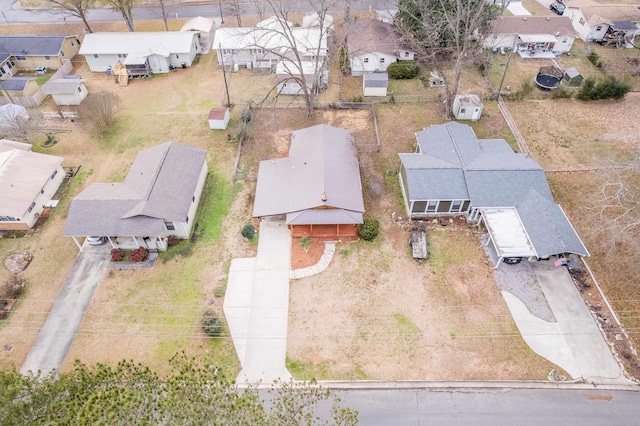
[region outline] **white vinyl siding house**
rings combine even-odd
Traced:
[[[350,56],[350,64],[352,71],[352,75],[362,75],[367,72],[385,72],[390,63],[394,63],[398,60],[395,55],[379,52],[366,52],[358,54],[354,54]]]
[[[200,49],[197,32],[187,31],[185,32],[133,32],[95,33],[87,34],[80,49],[79,53],[85,56],[86,61],[92,72],[105,72],[119,61],[126,66],[128,56],[137,63],[141,58],[146,58],[153,73],[164,73],[169,72],[171,68],[190,67]]]
[[[181,239],[188,239],[194,226],[196,213],[207,175],[206,150],[172,142],[168,142],[140,151],[123,183],[95,183],[87,187],[72,201],[63,234],[73,238],[80,249],[81,247],[76,238],[84,236],[106,236],[113,248],[135,248],[142,246],[149,249],[162,250],[167,249],[167,237],[172,236]]]
[[[60,157],[31,152],[29,148],[16,148],[4,150],[4,147],[10,148],[5,141],[0,141],[0,194],[0,230],[27,230],[33,227],[46,205],[56,193],[65,176],[65,172],[62,166],[63,159]]]
[[[616,33],[621,32],[626,41],[631,41],[640,31],[638,25],[640,22],[640,10],[637,5],[625,4],[612,4],[574,5],[568,4],[563,15],[569,18],[576,32],[581,39],[587,41],[601,41],[612,32]],[[618,26],[621,30],[615,30]]]

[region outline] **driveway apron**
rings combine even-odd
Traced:
[[[568,271],[563,267],[557,267],[551,262],[534,262],[532,266],[549,304],[553,312],[560,330],[564,336],[582,378],[588,381],[597,383],[618,381],[627,383],[620,368],[593,317],[586,305],[581,295],[573,283]]]
[[[286,345],[289,297],[290,234],[284,220],[262,219],[260,227],[260,233],[257,257],[250,259],[234,259],[231,265],[227,290],[224,303],[224,310],[232,337],[242,368],[237,380],[251,382],[263,381],[268,383],[278,379],[287,380],[292,377],[286,368]]]
[[[87,308],[109,262],[109,252],[98,248],[88,247],[78,255],[70,272],[63,286],[54,303],[45,323],[39,333],[20,371],[23,375],[30,371],[36,374],[41,371],[42,376],[59,369],[66,356]]]

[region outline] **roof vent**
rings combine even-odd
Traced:
[[[550,17],[546,17],[546,21],[550,21],[551,20]]]
[[[527,18],[525,17],[523,17],[523,21],[527,21]]]
[[[324,191],[321,197],[322,202],[326,202],[328,198],[325,192]]]

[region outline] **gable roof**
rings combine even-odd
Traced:
[[[586,5],[582,6],[578,4],[577,5],[569,4],[567,8],[579,9],[582,13],[586,21],[591,25],[596,25],[602,23],[612,24],[615,21],[623,21],[640,22],[640,6],[636,5],[616,4]]]
[[[478,140],[470,126],[450,122],[445,124],[431,126],[416,134],[421,152],[416,154],[399,154],[405,174],[408,200],[470,200],[472,206],[492,214],[492,232],[503,237],[522,224],[523,231],[539,257],[566,252],[588,255],[587,251],[559,205],[555,203],[543,170],[534,160],[523,154],[514,152],[504,139]],[[522,241],[505,237],[506,244],[517,243],[522,251]],[[505,220],[504,229],[499,229],[501,217]]]
[[[196,187],[206,159],[206,150],[173,142],[169,142],[140,151],[123,183],[102,183],[92,184],[73,199],[63,233],[64,236],[96,235],[111,235],[159,236],[162,232],[164,221],[184,222],[188,213]]]
[[[317,125],[293,132],[288,157],[278,159],[261,161],[259,171],[254,205],[253,216],[258,217],[294,213],[317,208],[330,207],[350,212],[351,217],[356,217],[356,221],[346,223],[361,223],[364,207],[358,162],[352,134],[347,130],[325,125]],[[289,219],[300,218],[298,214],[287,218]],[[334,211],[325,215],[337,215]],[[326,202],[321,199],[326,194]]]
[[[0,153],[11,150],[16,149],[27,151],[32,151],[32,145],[27,143],[18,142],[6,139],[0,139]]]
[[[395,55],[397,50],[400,48],[397,34],[396,34],[392,25],[370,18],[357,19],[352,23],[347,40],[348,50],[350,56],[373,52],[378,52],[391,55]]]
[[[0,38],[0,60],[4,61],[7,57],[15,55],[28,56],[58,56],[61,52],[64,41],[68,38],[72,37],[76,38],[78,35],[56,36],[28,35],[2,35]]]
[[[381,87],[385,88],[388,87],[388,73],[384,72],[365,72],[363,76],[363,81],[364,87]]]
[[[63,158],[55,156],[32,152],[27,150],[14,148],[0,153],[0,195],[0,215],[17,217],[19,218],[23,216],[45,185],[62,162]]]
[[[215,23],[213,19],[202,17],[201,16],[190,19],[182,26],[180,31],[192,31],[213,32]]]
[[[99,54],[119,54],[142,53],[149,52],[155,54],[156,52],[165,56],[169,53],[185,53],[190,52],[197,33],[188,31],[172,31],[168,32],[99,32],[86,34],[78,54],[86,55]]]
[[[322,32],[318,27],[289,27],[291,31],[291,38],[284,36],[282,28],[270,28],[274,25],[279,25],[281,24],[271,22],[270,26],[254,28],[250,27],[221,28],[216,30],[215,37],[213,45],[215,49],[233,49],[242,50],[254,48],[259,48],[279,54],[283,54],[288,50],[296,48],[298,52],[304,54],[309,52],[313,53],[318,52],[318,46],[322,52],[327,49],[327,44],[326,31]]]
[[[59,79],[57,80],[49,81],[44,88],[46,94],[53,95],[58,95],[73,94],[77,93],[78,89],[81,85],[84,85],[84,81],[79,79]]]
[[[569,17],[565,16],[500,16],[492,21],[492,34],[511,34],[528,35],[547,34],[555,36],[566,36],[568,35],[575,36],[576,34]]]

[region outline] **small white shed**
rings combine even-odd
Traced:
[[[47,82],[45,86],[45,92],[50,95],[51,95],[55,103],[60,106],[79,105],[86,97],[88,93],[84,80],[80,79],[69,79],[65,78]]]
[[[384,72],[365,72],[363,78],[363,91],[365,97],[371,97],[386,96],[388,87],[388,73]]]
[[[214,108],[210,110],[208,120],[210,129],[226,129],[229,121],[229,108]]]
[[[454,98],[453,107],[453,114],[456,119],[461,120],[469,120],[476,121],[480,119],[483,111],[483,105],[479,97],[473,94],[459,94]]]

